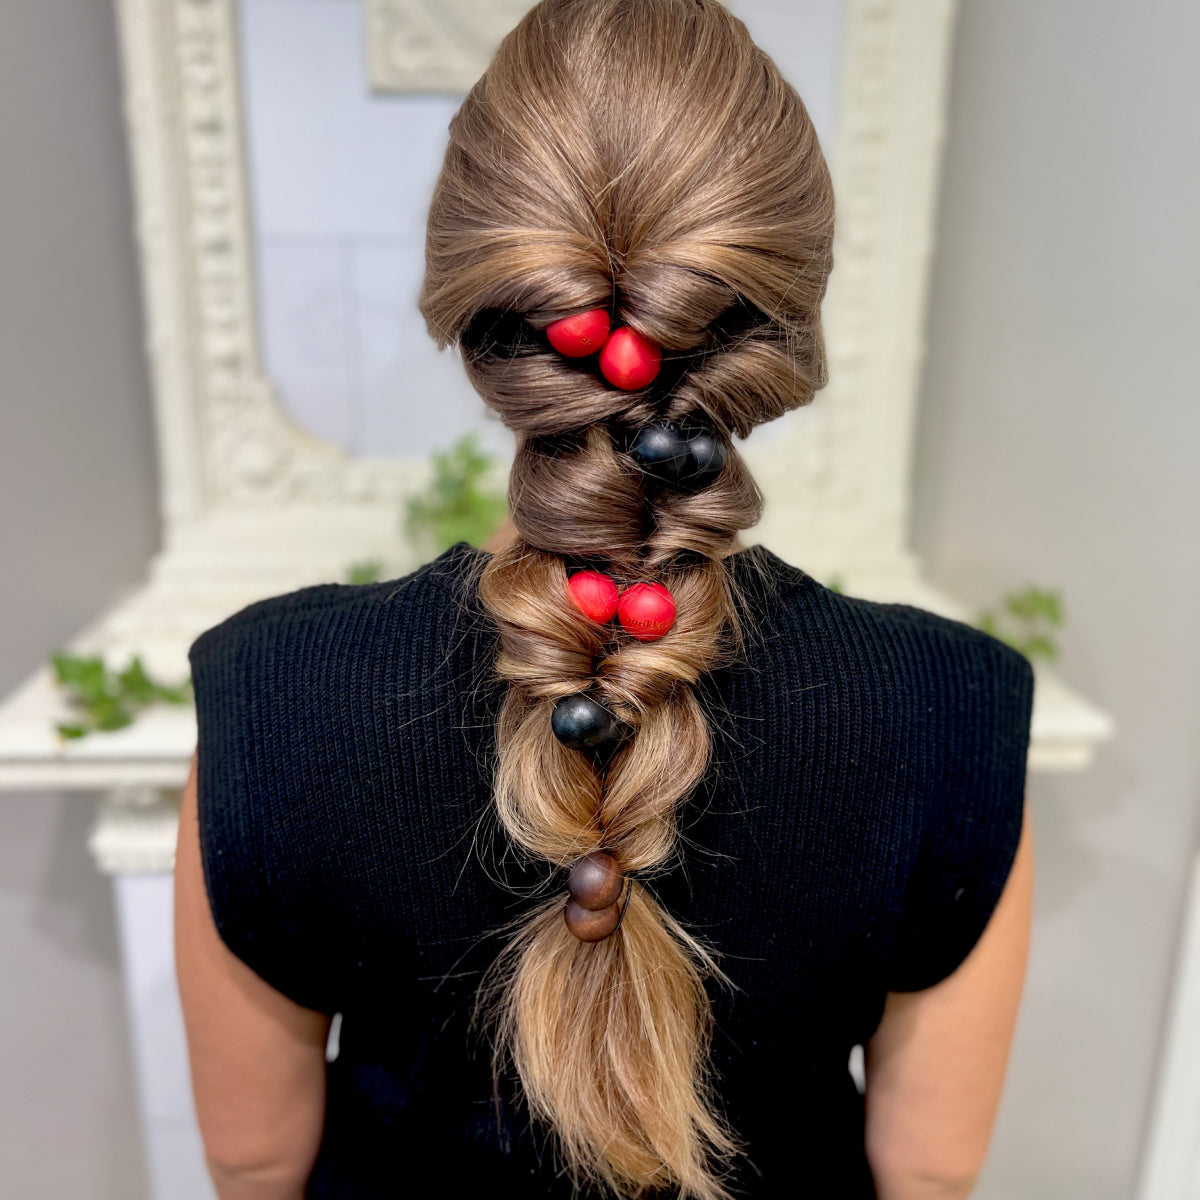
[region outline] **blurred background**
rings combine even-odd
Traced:
[[[312,582],[396,576],[460,536],[476,541],[499,516],[510,442],[467,386],[456,359],[436,353],[416,312],[425,214],[449,119],[501,34],[528,5],[512,0],[5,0],[0,7],[0,362],[0,554],[5,565],[0,630],[0,1191],[19,1197],[198,1200],[207,1193],[195,1138],[169,953],[169,877],[175,801],[194,739],[184,658],[189,638],[252,599]],[[979,1196],[984,1200],[1197,1200],[1200,1190],[1200,893],[1194,882],[1200,816],[1200,471],[1200,377],[1193,366],[1200,318],[1200,7],[1187,0],[743,0],[730,4],[802,93],[834,169],[840,237],[829,306],[832,382],[811,407],[753,435],[746,451],[769,497],[758,539],[829,584],[861,595],[923,604],[998,632],[1035,660],[1039,687],[1028,792],[1038,864],[1033,950],[1004,1098]]]

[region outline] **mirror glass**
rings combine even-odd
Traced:
[[[461,101],[461,94],[373,90],[369,79],[367,0],[239,0],[238,10],[248,194],[255,251],[259,338],[263,362],[283,408],[300,427],[356,456],[421,458],[477,428],[487,449],[508,456],[512,438],[471,389],[455,352],[438,353],[415,306],[423,269],[424,221],[444,151],[449,120]],[[732,7],[804,97],[831,162],[839,78],[842,0],[734,0]],[[417,9],[440,0],[405,0]],[[806,419],[807,409],[785,419]],[[780,421],[755,436],[768,436]]]

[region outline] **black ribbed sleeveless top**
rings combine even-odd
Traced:
[[[476,984],[502,941],[495,931],[531,904],[508,889],[536,886],[560,869],[520,861],[493,815],[490,785],[501,685],[491,677],[498,637],[476,597],[475,578],[488,555],[461,542],[404,579],[363,585],[319,584],[254,603],[204,633],[190,646],[199,728],[198,804],[203,868],[216,925],[227,946],[270,984],[304,1006],[341,1016],[336,1057],[329,1063],[326,1130],[307,1196],[359,1200],[417,1196],[426,1185],[449,1197],[566,1197],[572,1194],[543,1131],[531,1127],[507,1077],[494,1097],[489,1052],[468,1027]],[[699,691],[715,736],[711,770],[679,811],[679,853],[648,885],[668,910],[715,948],[733,989],[708,981],[715,1019],[712,1052],[722,1107],[749,1148],[731,1182],[739,1196],[861,1200],[876,1196],[863,1146],[864,1105],[847,1060],[877,1027],[887,991],[921,990],[950,974],[980,937],[1011,869],[1021,826],[1034,677],[1027,658],[975,627],[914,607],[842,595],[758,545],[726,558],[750,633],[742,662],[707,675]]]

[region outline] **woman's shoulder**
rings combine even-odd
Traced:
[[[820,655],[845,667],[858,664],[875,676],[918,675],[935,685],[960,693],[995,687],[998,680],[1004,690],[1020,699],[1032,693],[1035,675],[1029,658],[1004,641],[971,623],[908,603],[876,600],[845,593],[824,583],[760,545],[734,557],[739,564],[735,574],[740,591],[749,596],[756,623],[768,627],[773,642],[781,640],[800,656]]]
[[[362,584],[320,583],[269,596],[248,604],[199,634],[189,646],[188,656],[193,665],[235,645],[273,639],[286,632],[296,642],[322,641],[322,634],[337,634],[344,638],[365,631],[373,623],[362,619],[385,609],[402,615],[419,610],[426,617],[431,607],[445,606],[446,602],[464,594],[462,586],[487,555],[461,541],[409,573],[393,579]]]

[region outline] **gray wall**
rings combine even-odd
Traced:
[[[112,8],[95,0],[4,0],[0,7],[0,142],[3,166],[0,207],[0,555],[6,577],[0,608],[0,694],[7,690],[142,573],[158,542],[152,425],[143,357]],[[85,843],[94,801],[84,797],[0,792],[0,951],[4,962],[0,1001],[0,1176],[5,1194],[38,1199],[139,1200],[144,1186],[110,890],[88,859]]]
[[[1014,1058],[981,1198],[1108,1200],[1133,1197],[1188,867],[1200,814],[1200,647],[1196,635],[1200,600],[1200,386],[1194,358],[1200,318],[1200,75],[1195,68],[1200,8],[1190,0],[964,0],[959,22],[917,466],[916,544],[933,578],[980,606],[1027,580],[1062,587],[1068,607],[1062,674],[1115,715],[1119,733],[1086,774],[1031,779],[1037,869],[1035,941]]]

